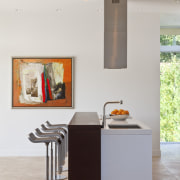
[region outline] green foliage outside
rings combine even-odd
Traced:
[[[161,138],[160,136],[161,141],[166,142],[180,142],[180,57],[179,59],[180,55],[178,52],[177,54],[171,53],[161,53],[161,60],[160,71],[161,73],[160,78],[161,82],[160,93],[160,104],[161,108],[160,113],[160,117],[161,121],[160,126],[160,132]],[[166,38],[167,40],[167,35],[166,37],[161,37],[161,40]],[[171,42],[172,37],[168,37],[169,38],[169,42]]]
[[[169,46],[176,45],[180,45],[180,35],[161,35],[160,38],[160,44],[162,45]],[[160,62],[173,62],[171,61],[175,58],[173,57],[176,56],[176,59],[179,63],[180,61],[180,53],[161,53],[160,56]]]
[[[160,35],[160,44],[163,45],[171,46],[172,45],[175,43],[177,44],[175,45],[180,45],[180,35]]]

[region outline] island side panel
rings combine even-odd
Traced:
[[[107,134],[109,135],[102,135],[101,138],[101,144],[102,148],[101,155],[101,175],[102,180],[152,180],[152,135],[132,135],[124,134],[111,135]]]
[[[69,180],[101,180],[101,128],[100,124],[98,125],[99,122],[97,114],[91,113],[93,119],[90,123],[91,119],[89,116],[91,114],[87,113],[88,114],[82,113],[82,117],[80,113],[79,113],[75,115],[76,121],[73,122],[73,118],[71,121],[70,125],[68,126],[69,132],[69,164]],[[77,116],[79,118],[86,118],[86,115],[89,117],[82,122],[83,125],[80,125],[82,120],[77,120]]]

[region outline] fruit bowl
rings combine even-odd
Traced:
[[[110,118],[114,120],[118,120],[122,121],[126,120],[129,116],[128,114],[120,115],[116,115],[110,114]]]

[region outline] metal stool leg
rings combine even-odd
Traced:
[[[46,143],[46,180],[49,180],[49,158],[48,149],[49,143],[46,142],[45,145]]]
[[[57,180],[57,146],[55,142],[55,180]]]
[[[53,142],[51,142],[51,180],[53,180]]]
[[[62,167],[63,163],[62,160],[63,160],[61,155],[62,145],[60,144],[58,144],[58,174],[57,179],[59,180],[63,180],[67,178],[67,177],[61,174],[62,172]]]

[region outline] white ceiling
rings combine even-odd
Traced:
[[[161,27],[169,27],[180,28],[180,14],[176,13],[178,14],[162,14],[160,18],[160,23]]]
[[[57,12],[65,10],[66,11],[77,11],[73,8],[73,4],[77,4],[78,2],[78,7],[84,9],[84,10],[92,7],[90,6],[96,4],[97,8],[96,10],[102,13],[103,13],[103,4],[104,0],[0,0],[0,13],[3,12],[21,12],[19,13],[28,12],[36,12],[51,13],[56,11]],[[169,27],[170,26],[180,27],[180,0],[128,0],[128,12],[138,11],[141,12],[156,12],[161,14],[160,21],[161,26]]]
[[[160,23],[161,27],[173,27],[180,28],[180,0],[128,0],[129,4],[129,12],[137,11],[151,13],[160,13]]]
[[[67,5],[70,7],[74,5],[72,4],[86,5],[93,4],[95,3],[96,5],[101,4],[103,7],[103,4],[104,0],[0,0],[0,10],[5,9],[11,9],[15,8],[22,9],[28,9],[33,10],[37,9],[40,11],[46,11],[49,9],[55,8],[59,8]],[[175,11],[173,10],[178,10],[179,12],[180,7],[180,3],[176,3],[177,0],[128,0],[129,10],[133,9],[133,8],[137,10],[141,9],[141,8],[146,10],[146,8],[153,12],[155,11],[166,12],[167,10],[171,12]],[[151,7],[153,8],[148,8]]]

